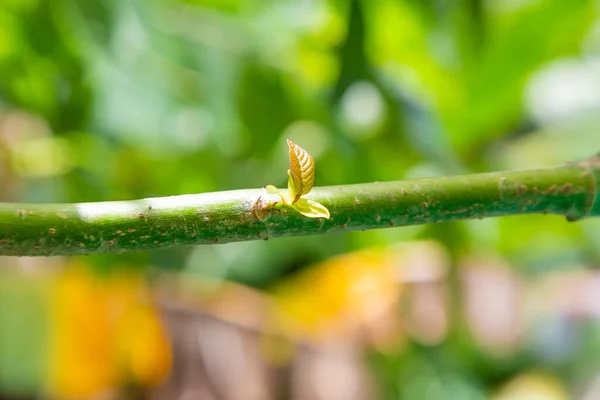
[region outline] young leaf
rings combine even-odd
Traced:
[[[292,182],[288,182],[288,187],[290,191],[290,196],[292,200],[292,204],[296,203],[301,196],[309,193],[314,184],[315,174],[315,163],[309,153],[288,139],[287,142],[289,149],[289,158],[291,169],[288,173],[290,176]],[[292,186],[293,190],[289,187]]]
[[[288,171],[288,190],[287,197],[284,201],[292,205],[299,197],[300,199],[301,194],[297,189],[294,182],[291,170],[289,168]]]
[[[266,188],[267,193],[270,194],[279,194],[280,192],[278,188],[277,188],[273,185],[267,185]]]
[[[329,218],[330,216],[329,210],[324,206],[316,201],[299,198],[291,207],[298,211],[301,214],[307,217],[312,218]]]

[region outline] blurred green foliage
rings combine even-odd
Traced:
[[[551,165],[569,159],[583,158],[599,150],[600,106],[600,18],[597,2],[590,0],[425,0],[2,0],[0,12],[0,201],[65,202],[116,200],[257,187],[273,182],[285,187],[287,163],[286,137],[306,148],[315,157],[318,186]],[[266,288],[313,262],[356,249],[418,238],[434,238],[447,247],[455,260],[467,253],[492,254],[531,274],[599,264],[600,226],[595,220],[570,225],[558,217],[529,216],[318,237],[311,237],[87,258],[89,262],[108,269],[117,263],[170,268],[195,276],[208,276]],[[377,361],[389,398],[414,398],[409,389],[396,387],[399,371],[431,371],[422,353]],[[470,367],[450,368],[446,379],[457,392],[475,390],[464,385],[465,374],[478,373]],[[449,366],[464,356],[459,340],[450,342]],[[501,366],[497,369],[487,377],[505,374]],[[521,358],[509,367],[519,369]]]

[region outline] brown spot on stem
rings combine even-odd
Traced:
[[[519,196],[525,194],[527,191],[527,186],[523,184],[519,184],[517,187],[517,195]]]
[[[193,237],[195,237],[197,234],[197,232],[195,231],[193,231],[189,234]]]
[[[108,240],[107,242],[109,246],[113,246],[114,244],[114,240]]]
[[[573,186],[571,183],[565,183],[561,188],[561,192],[565,194],[569,194],[572,192]]]
[[[391,227],[394,226],[394,222],[392,221],[391,221],[387,224]]]
[[[554,183],[548,190],[549,195],[550,194],[552,194],[556,193],[557,189],[557,187]]]
[[[149,209],[147,210],[152,210],[152,206],[150,205],[149,204],[147,208]]]
[[[204,217],[203,220],[206,224],[207,223],[209,222],[209,218],[208,217]]]
[[[407,196],[407,190],[403,188],[401,191],[403,195],[403,196]]]
[[[161,232],[161,236],[165,237],[167,234],[166,232]]]
[[[56,233],[56,229],[54,228],[49,228],[48,232],[50,235],[54,235]]]
[[[135,232],[135,229],[130,228],[129,230],[128,228],[128,233],[132,233]]]
[[[428,204],[427,202],[423,202],[422,205],[423,208],[426,209],[428,208]]]
[[[378,224],[381,220],[381,216],[380,215],[377,215],[375,216],[375,220]]]
[[[360,204],[360,200],[357,198],[354,199],[354,204],[357,205],[359,205]]]

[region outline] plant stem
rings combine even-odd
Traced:
[[[267,202],[274,199],[263,189],[241,190],[126,201],[65,204],[32,204],[0,203],[0,255],[41,256],[136,251],[188,244],[210,244],[371,229],[511,215],[548,213],[566,216],[569,221],[600,214],[600,153],[585,161],[547,169],[503,172],[316,188],[306,197],[322,203],[332,212],[329,220],[308,218],[289,210],[267,209]]]

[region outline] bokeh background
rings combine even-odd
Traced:
[[[0,0],[0,202],[71,202],[120,200],[286,184],[288,137],[314,155],[319,186],[550,166],[587,157],[600,150],[600,2],[588,0]],[[569,222],[558,216],[520,216],[342,234],[88,257],[0,258],[0,399],[8,399],[264,399],[600,399],[600,221]]]

